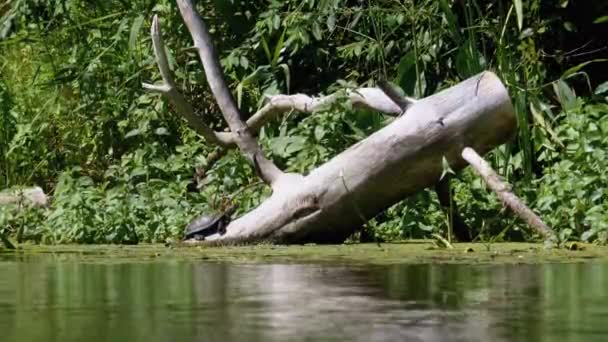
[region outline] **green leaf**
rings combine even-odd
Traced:
[[[240,109],[241,107],[243,91],[243,82],[240,82],[237,86],[237,105]]]
[[[608,22],[608,16],[604,16],[597,18],[592,22],[595,24],[599,24],[603,23]]]
[[[286,33],[287,28],[285,28],[282,33],[276,46],[275,47],[273,58],[271,62],[271,64],[272,68],[276,68],[277,65],[280,57],[280,55],[284,46],[284,40]]]
[[[240,63],[239,63],[243,68],[248,69],[249,64],[249,60],[244,56],[241,56],[240,59]]]
[[[160,136],[165,135],[170,135],[168,129],[164,127],[158,127],[154,132],[155,134]]]
[[[553,84],[554,91],[559,101],[563,108],[567,111],[573,109],[576,105],[576,96],[573,90],[562,80],[557,80]]]
[[[290,70],[289,66],[285,63],[283,63],[279,65],[283,71],[286,82],[287,94],[291,93],[290,92],[290,74]]]
[[[523,10],[522,1],[520,0],[513,0],[517,17],[517,21],[519,30],[521,31],[523,27]]]
[[[571,76],[579,71],[584,67],[588,65],[593,63],[604,62],[608,62],[608,59],[595,59],[593,60],[587,61],[577,65],[568,69],[562,74],[561,79],[565,79]]]
[[[568,21],[567,21],[563,23],[564,27],[567,31],[572,32],[576,31],[576,28],[572,22]]]
[[[329,31],[332,32],[335,30],[336,24],[336,18],[334,13],[333,13],[329,15],[327,19],[327,26]]]
[[[322,140],[325,135],[326,131],[325,131],[324,127],[320,126],[316,126],[314,131],[315,139],[319,142]]]
[[[598,95],[608,92],[608,81],[606,81],[598,86],[595,90],[595,94]]]
[[[268,44],[263,36],[261,39],[262,46],[263,48],[269,64],[270,63],[272,62],[272,55],[270,52],[270,48],[269,50]]]
[[[352,29],[357,26],[358,23],[360,19],[364,13],[365,12],[361,10],[357,10],[357,11],[353,18],[348,25],[348,29]]]
[[[315,21],[313,24],[312,31],[314,38],[319,41],[322,39],[322,34],[321,29],[319,23]]]
[[[534,120],[540,128],[547,132],[554,142],[558,144],[562,147],[565,147],[559,137],[552,128],[550,124],[547,123],[543,116],[541,111],[539,111],[534,103],[530,103],[530,109]]]
[[[140,135],[142,134],[142,131],[139,129],[134,129],[130,131],[125,135],[125,138],[128,138]]]
[[[444,155],[442,158],[442,173],[440,177],[440,181],[441,180],[448,174],[455,174],[455,172],[451,168],[449,164],[449,163],[445,157]]]
[[[133,51],[135,50],[135,46],[137,42],[137,37],[140,30],[142,26],[144,20],[144,16],[140,15],[136,18],[135,18],[131,27],[129,42],[128,47],[129,45],[129,50]]]
[[[277,137],[272,140],[270,145],[272,149],[274,154],[283,157],[287,157],[292,154],[301,150],[306,146],[307,138],[300,136],[287,136],[285,137]]]
[[[295,136],[294,137],[290,137],[290,141],[285,151],[288,155],[301,151],[306,145],[307,140],[305,137]]]
[[[173,53],[171,49],[170,49],[165,45],[164,49],[166,54],[168,63],[170,68],[170,70],[175,70],[176,61]]]
[[[131,173],[130,172],[130,177],[133,178],[133,177],[142,176],[147,174],[147,170],[143,167],[135,167]]]
[[[403,89],[406,94],[413,94],[415,89],[416,81],[416,56],[413,50],[412,50],[402,57],[398,66],[397,77],[394,81],[398,85]]]
[[[581,240],[586,242],[590,240],[595,234],[596,232],[593,230],[587,230],[580,236]]]

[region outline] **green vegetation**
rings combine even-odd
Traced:
[[[487,68],[496,72],[508,87],[518,114],[519,130],[512,143],[498,148],[489,157],[496,169],[514,185],[514,190],[565,239],[608,242],[608,175],[608,106],[607,59],[608,3],[600,1],[513,0],[417,0],[347,1],[343,0],[198,1],[199,8],[215,37],[226,75],[243,111],[252,114],[268,94],[329,92],[348,87],[369,85],[386,76],[410,95],[423,98]],[[217,208],[229,195],[257,181],[253,171],[237,152],[229,152],[210,170],[200,191],[192,191],[194,169],[204,167],[213,148],[192,132],[161,97],[144,91],[140,83],[159,80],[148,33],[152,14],[160,14],[170,62],[180,89],[216,130],[225,126],[204,79],[204,75],[173,0],[94,1],[74,0],[0,1],[0,188],[37,184],[54,195],[51,209],[0,207],[0,235],[43,243],[120,243],[157,242],[179,235],[188,220],[203,211]],[[293,113],[265,127],[259,139],[268,155],[282,168],[305,173],[387,123],[379,114],[360,111],[341,105],[318,115],[308,116]],[[534,239],[520,221],[503,211],[496,215],[502,204],[466,169],[455,183],[455,199],[480,242]],[[423,237],[446,230],[446,219],[431,191],[403,200],[369,223],[369,233],[384,240]],[[250,186],[236,197],[241,214],[256,206],[270,191],[262,186]]]

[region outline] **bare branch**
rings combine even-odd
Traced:
[[[466,160],[478,175],[479,174],[493,192],[500,198],[503,203],[513,210],[519,217],[523,219],[538,233],[548,240],[557,240],[554,231],[549,227],[529,208],[514,194],[510,190],[510,186],[501,179],[500,177],[484,159],[473,149],[469,147],[465,147],[462,152],[462,158]]]
[[[212,41],[212,38],[205,24],[196,11],[191,0],[178,0],[177,3],[182,17],[192,37],[199,54],[206,75],[207,81],[216,100],[233,134],[235,141],[239,148],[251,162],[256,162],[259,169],[262,174],[261,178],[266,180],[272,184],[283,174],[271,161],[264,157],[263,153],[259,145],[245,123],[242,119],[233,96],[227,86],[220,65],[218,56]]]
[[[258,131],[267,123],[273,119],[285,113],[292,111],[297,111],[312,114],[318,111],[322,110],[335,103],[342,98],[347,97],[353,107],[373,110],[391,116],[397,116],[402,113],[402,109],[395,103],[379,88],[360,88],[343,92],[339,92],[325,96],[319,97],[313,97],[303,94],[269,96],[269,100],[266,104],[247,120],[247,124],[250,130],[254,133]],[[200,181],[219,159],[225,155],[225,150],[215,150],[202,172],[197,172],[196,178]],[[216,132],[215,134],[230,144],[223,147],[235,147],[235,134],[228,132]]]
[[[151,30],[151,34],[156,61],[164,83],[160,85],[155,85],[144,83],[143,88],[160,93],[168,97],[175,107],[178,113],[186,119],[190,126],[205,138],[208,142],[220,145],[226,147],[232,143],[229,135],[216,133],[208,126],[203,123],[196,115],[192,106],[176,88],[168,63],[161,32],[156,14],[153,18]]]
[[[327,96],[317,97],[312,97],[304,94],[284,95],[277,95],[269,97],[269,102],[247,120],[247,125],[254,131],[258,131],[261,127],[272,119],[284,113],[291,111],[297,111],[305,113],[313,113],[328,107],[345,97],[349,100],[354,107],[363,108],[377,111],[388,115],[395,116],[399,115],[401,111],[400,107],[397,105],[378,88],[361,88],[353,90],[348,90],[345,92],[338,92]]]
[[[285,113],[292,111],[297,111],[312,114],[328,107],[346,97],[354,107],[376,111],[391,116],[397,116],[402,113],[402,109],[387,96],[381,89],[371,87],[367,88],[361,88],[334,93],[326,96],[316,97],[312,97],[304,94],[282,95],[268,96],[269,101],[260,109],[248,119],[246,123],[250,130],[254,134],[258,131],[267,123],[273,119]],[[227,132],[216,132],[215,134],[225,141],[231,144],[235,144],[235,137],[233,133]]]

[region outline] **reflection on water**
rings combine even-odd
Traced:
[[[603,341],[608,334],[608,264],[490,265],[415,265],[367,266],[296,264],[244,265],[167,260],[150,263],[79,263],[75,258],[61,261],[45,257],[32,257],[18,260],[5,258],[0,260],[0,341],[207,341],[222,340],[264,341],[329,340],[381,341],[555,341]]]

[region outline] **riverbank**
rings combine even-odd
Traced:
[[[385,264],[453,263],[459,264],[476,263],[526,263],[583,262],[593,260],[608,261],[608,247],[589,244],[577,243],[570,248],[546,249],[540,243],[496,243],[492,244],[474,243],[454,244],[452,249],[437,248],[431,241],[417,240],[399,243],[371,244],[315,245],[284,246],[268,245],[221,247],[188,247],[172,248],[157,244],[131,246],[113,245],[60,245],[56,246],[34,245],[23,245],[16,251],[0,250],[0,259],[25,258],[43,255],[48,256],[49,260],[62,259],[84,262],[143,262],[178,259],[189,259],[195,261],[243,263],[327,263]]]

